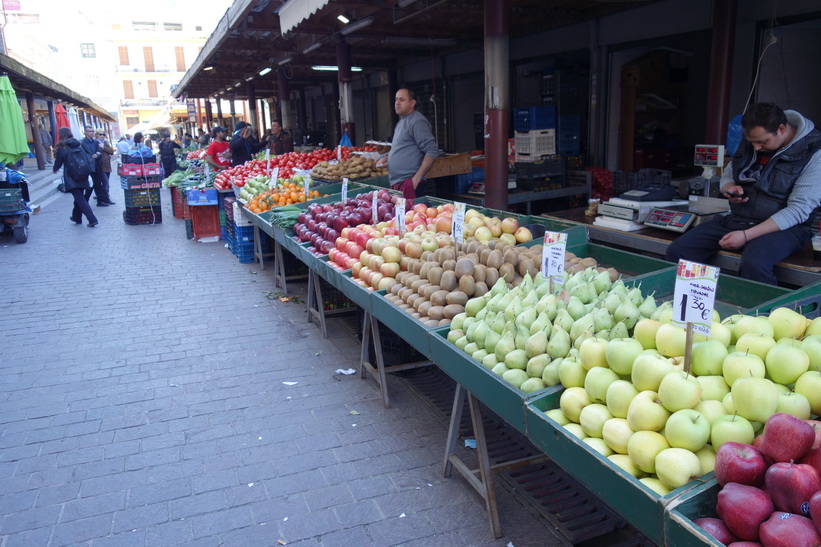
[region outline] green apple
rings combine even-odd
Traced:
[[[627,454],[613,454],[607,457],[614,465],[622,469],[622,470],[636,478],[642,478],[645,474],[639,469],[638,469]]]
[[[794,392],[779,393],[779,394],[778,405],[776,409],[776,413],[784,413],[792,415],[803,420],[809,420],[811,411],[809,400],[802,394]]]
[[[563,426],[571,422],[570,421],[561,409],[551,409],[545,412],[546,416],[556,422],[558,425]]]
[[[685,351],[686,331],[682,328],[671,323],[663,323],[656,332],[656,347],[661,355],[669,357],[674,356],[680,356],[684,355]]]
[[[731,342],[732,338],[732,333],[730,329],[724,325],[717,321],[713,321],[711,327],[711,334],[708,340],[713,340],[721,342],[725,347],[729,346]]]
[[[655,471],[660,481],[666,486],[671,489],[679,488],[690,482],[691,480],[699,477],[703,474],[700,460],[692,451],[685,449],[676,447],[663,450],[655,456]]]
[[[603,338],[591,337],[584,340],[579,347],[579,352],[580,360],[585,369],[589,370],[595,367],[608,367],[605,355],[605,351],[609,341]]]
[[[638,339],[632,338],[620,338],[618,339],[610,340],[605,350],[605,357],[610,368],[620,375],[630,375],[632,371],[633,363],[636,357],[645,349]]]
[[[655,458],[658,453],[670,447],[666,439],[661,434],[654,431],[636,431],[628,441],[628,455],[635,466],[642,471],[648,473],[655,473]]]
[[[732,394],[730,391],[722,400],[722,404],[725,408],[727,414],[731,414],[733,415],[737,414],[736,408],[732,398]]]
[[[658,478],[650,477],[644,477],[639,479],[639,483],[640,482],[649,488],[660,496],[663,496],[669,493],[671,490],[662,483]]]
[[[732,334],[731,344],[735,344],[743,334],[748,333],[762,334],[768,336],[773,337],[773,328],[765,316],[750,316],[740,315],[741,316],[731,316],[738,319],[732,322],[731,330]],[[727,319],[723,324],[727,325]]]
[[[619,379],[618,375],[610,368],[594,367],[587,372],[584,381],[584,387],[593,403],[605,403],[607,391],[610,385]]]
[[[592,449],[599,453],[601,456],[606,457],[613,454],[613,450],[600,438],[589,437],[582,440],[585,444],[589,445]]]
[[[571,422],[563,426],[566,431],[577,438],[582,439],[586,437],[584,432],[579,424]]]
[[[661,403],[656,391],[642,391],[631,401],[626,418],[631,429],[637,432],[642,430],[653,431],[657,431],[661,430],[669,417],[670,413]]]
[[[721,400],[702,400],[693,408],[700,413],[712,424],[713,421],[720,416],[728,414],[727,410]]]
[[[795,383],[798,378],[809,369],[809,357],[803,350],[791,344],[777,344],[768,352],[765,362],[768,377],[777,383],[785,385]]]
[[[674,370],[666,375],[661,381],[658,390],[658,395],[659,399],[667,410],[674,412],[684,409],[692,409],[701,399],[701,385],[695,377],[682,371]]]
[[[626,418],[629,406],[631,402],[639,392],[631,382],[619,379],[613,382],[609,385],[606,393],[605,402],[613,417]]]
[[[672,361],[652,352],[654,350],[646,350],[635,359],[631,375],[631,379],[633,383],[639,391],[657,391],[663,377],[676,368]]]
[[[778,391],[772,381],[765,378],[747,377],[736,380],[731,388],[732,400],[738,415],[752,421],[765,422],[776,410],[778,403]]]
[[[801,349],[807,354],[810,362],[809,369],[812,370],[818,370],[821,365],[821,335],[817,334],[812,334],[805,337],[802,341]],[[817,320],[813,320],[814,323]]]
[[[602,428],[605,422],[613,417],[612,415],[604,404],[594,403],[584,407],[580,412],[579,423],[585,433],[588,437],[602,438]]]
[[[706,445],[709,440],[711,430],[711,426],[709,420],[697,411],[692,409],[683,409],[675,412],[669,417],[665,425],[664,434],[668,441],[671,447],[682,448],[695,452],[699,450]]]
[[[658,321],[650,319],[641,319],[635,325],[633,333],[633,338],[639,342],[644,349],[656,349],[656,334],[662,323]]]
[[[584,381],[587,371],[583,366],[577,357],[568,356],[564,358],[559,366],[559,377],[561,384],[568,388],[573,387],[580,387],[584,386]]]
[[[626,419],[622,418],[611,418],[605,422],[602,428],[602,438],[614,452],[622,454],[627,454],[627,444],[634,431],[629,426]]]
[[[740,337],[736,343],[736,351],[754,354],[764,360],[767,354],[776,344],[776,339],[762,334],[750,333],[745,333]]]
[[[696,378],[701,387],[701,400],[712,400],[720,402],[727,393],[729,393],[730,389],[723,376],[709,376],[700,376]]]
[[[817,370],[812,370],[804,373],[795,381],[795,392],[803,395],[808,399],[812,413],[817,415],[821,415],[821,373]]]
[[[727,384],[732,388],[734,382],[739,378],[755,377],[762,378],[766,377],[766,367],[764,361],[756,355],[735,351],[728,354],[723,363],[722,368],[722,373]]]
[[[724,360],[729,353],[723,343],[714,339],[693,344],[690,367],[692,373],[698,376],[709,375],[717,375],[722,374],[722,368]]]
[[[754,429],[751,423],[743,417],[735,415],[726,415],[717,418],[712,424],[711,428],[710,443],[717,453],[721,446],[727,442],[737,442],[745,444],[752,444],[755,437]]]
[[[701,449],[695,452],[701,463],[703,475],[714,471],[716,455],[712,445],[708,444]]]
[[[567,387],[560,397],[560,408],[570,421],[578,424],[581,410],[592,403],[586,391],[581,387]]]
[[[821,317],[817,317],[812,320],[805,330],[805,336],[812,335],[821,335]]]
[[[804,334],[809,324],[809,320],[801,314],[787,307],[780,307],[771,311],[768,320],[772,326],[774,332],[773,337],[777,340],[783,338],[789,338],[800,339]]]

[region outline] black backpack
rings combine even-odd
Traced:
[[[65,162],[65,171],[72,180],[79,181],[87,180],[91,173],[90,161],[84,150],[80,147],[75,148],[68,148],[68,153]]]

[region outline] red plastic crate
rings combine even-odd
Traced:
[[[118,165],[118,175],[125,176],[141,176],[162,175],[161,168],[159,163],[147,163],[143,164],[137,163],[135,164],[122,164]]]
[[[181,208],[183,216],[182,218],[186,220],[192,220],[191,211],[193,208],[188,205],[187,199],[183,199],[181,194]]]
[[[221,233],[220,228],[218,207],[214,205],[212,206],[198,206],[189,208],[192,222],[194,239],[198,239],[208,237],[219,237]]]
[[[184,214],[182,194],[178,187],[171,187],[172,205],[173,209],[174,217],[178,219],[183,219],[185,218]]]

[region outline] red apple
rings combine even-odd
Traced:
[[[821,447],[821,420],[804,420],[813,427],[815,434],[815,438],[814,442],[812,446],[813,448],[817,448]]]
[[[765,483],[776,510],[805,515],[809,515],[809,499],[821,489],[821,478],[814,468],[805,464],[795,464],[781,462],[771,465],[765,475]]]
[[[764,481],[764,477],[768,466],[762,454],[754,447],[747,444],[735,442],[726,442],[717,450],[714,470],[717,481],[723,486],[729,482],[752,486],[760,486]]]
[[[815,432],[812,426],[805,421],[789,414],[783,413],[776,413],[768,418],[763,432],[764,438],[759,448],[760,452],[778,462],[799,461],[811,448],[815,439]]]
[[[808,518],[794,514],[776,511],[764,522],[760,525],[759,532],[762,544],[768,547],[783,547],[814,546],[821,545],[821,536],[812,521]]]
[[[761,543],[754,541],[737,541],[730,544],[726,547],[762,547]]]
[[[821,492],[817,492],[810,498],[809,507],[810,515],[815,525],[819,532],[821,532]]]
[[[694,523],[703,529],[718,541],[726,545],[737,540],[737,539],[730,531],[722,520],[715,518],[702,518],[694,520]]]
[[[801,459],[799,463],[810,465],[812,467],[818,472],[819,476],[821,476],[821,448],[813,448]]]
[[[718,494],[717,513],[724,522],[729,530],[741,540],[757,540],[759,536],[758,531],[759,525],[770,516],[774,509],[772,501],[768,495],[761,490],[752,486],[743,485],[736,483],[727,483]]]

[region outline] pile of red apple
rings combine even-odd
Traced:
[[[343,229],[349,226],[355,226],[372,223],[372,202],[374,192],[369,192],[332,204],[310,204],[306,212],[298,214],[298,222],[293,228],[295,236],[301,242],[310,242],[309,252],[319,255],[328,254],[341,234]],[[392,194],[383,188],[377,192],[377,222],[390,221],[394,216],[394,202],[399,196]]]
[[[816,547],[821,545],[821,437],[821,421],[800,419],[788,414],[776,413],[769,418],[762,433],[752,445],[732,442],[724,443],[716,454],[715,476],[722,489],[718,494],[717,513],[719,518],[698,518],[695,523],[726,545],[749,547],[755,545],[766,547]]]

